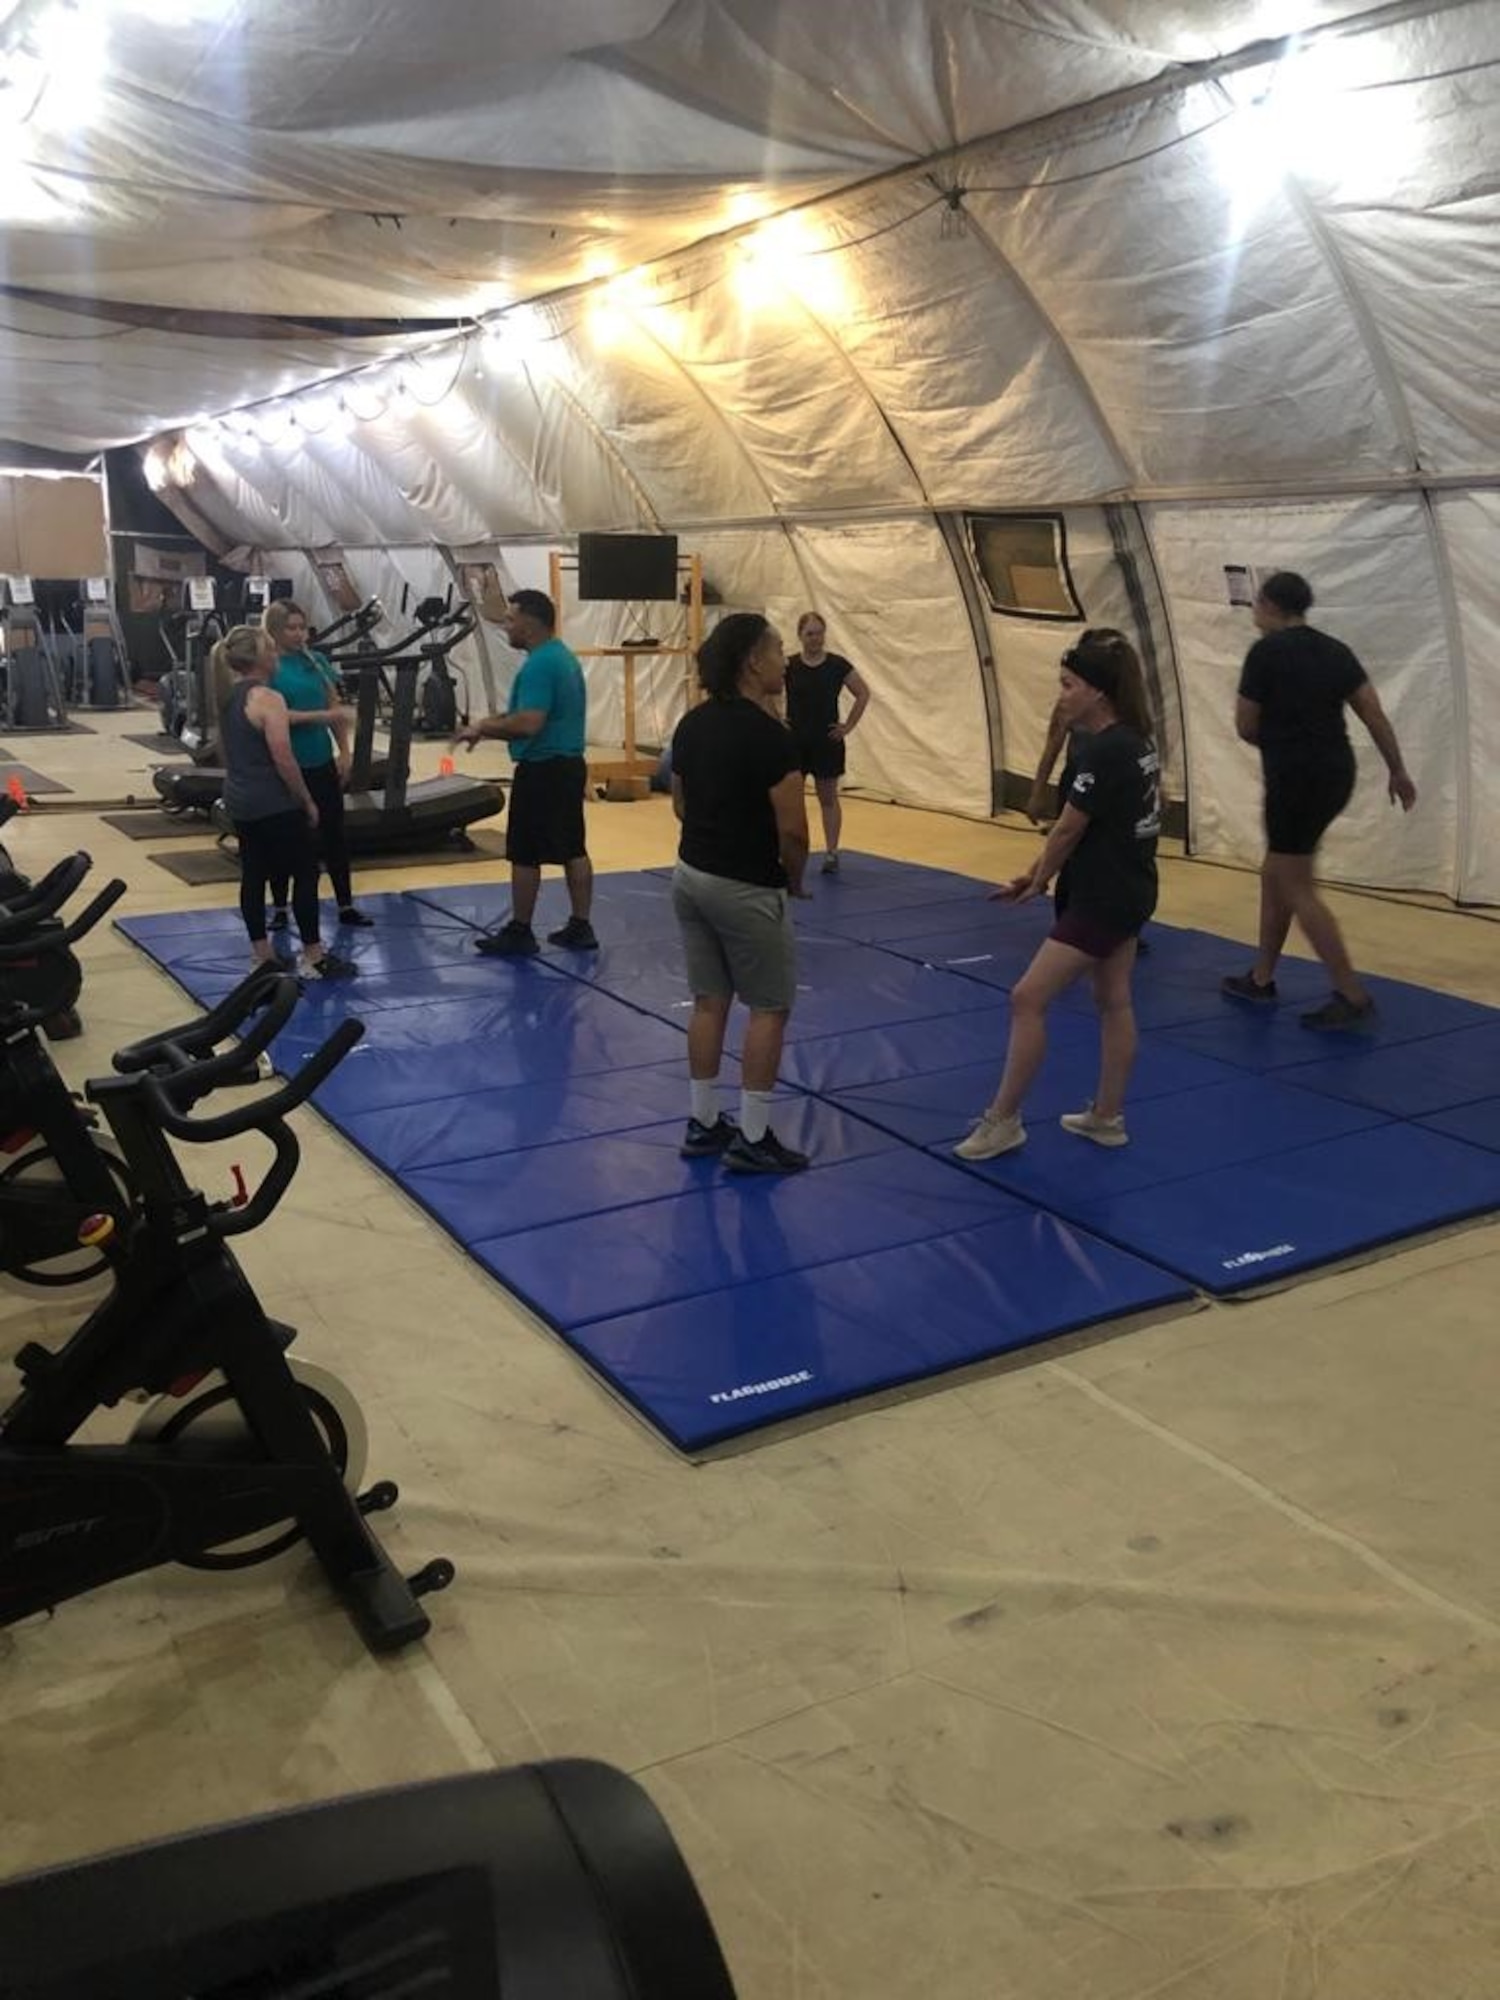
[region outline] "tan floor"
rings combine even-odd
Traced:
[[[303,1175],[244,1258],[272,1309],[300,1324],[304,1351],[348,1377],[370,1420],[373,1468],[404,1489],[387,1538],[408,1566],[445,1551],[462,1567],[425,1650],[377,1664],[300,1562],[228,1585],[171,1573],[117,1586],[0,1639],[0,1872],[279,1804],[501,1761],[564,1754],[601,1755],[640,1774],[679,1832],[747,2000],[1453,2000],[1494,1994],[1500,1951],[1500,1483],[1493,1468],[1500,1226],[1486,1226],[1267,1298],[1135,1330],[693,1469],[678,1462],[338,1137],[307,1116]],[[1493,1001],[1500,997],[1492,926],[1362,897],[1339,902],[1366,965]],[[88,1039],[61,1052],[75,1078],[103,1069],[112,1045],[172,1015],[181,997],[123,941],[102,935],[88,947]],[[845,844],[998,876],[1033,848],[1030,835],[853,802]],[[124,838],[68,813],[31,819],[6,837],[33,870],[78,843],[128,879],[134,911],[229,899],[179,887]],[[1246,876],[1169,862],[1162,915],[1248,937],[1255,889]],[[656,864],[672,851],[669,812],[658,801],[593,808],[590,834],[603,867]],[[92,798],[120,790],[116,724],[93,737],[28,744],[27,760]],[[22,1338],[36,1323],[13,1305],[0,1340]]]

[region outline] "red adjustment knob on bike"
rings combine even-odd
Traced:
[[[246,1206],[249,1200],[249,1193],[242,1167],[236,1162],[231,1168],[235,1189],[230,1205],[237,1209]]]
[[[116,1232],[117,1225],[114,1216],[104,1213],[90,1216],[83,1221],[76,1234],[79,1245],[92,1248],[99,1247],[109,1242]]]

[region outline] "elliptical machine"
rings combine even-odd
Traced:
[[[173,659],[173,668],[160,680],[159,711],[163,733],[177,737],[197,765],[215,765],[219,757],[219,718],[222,705],[212,664],[212,649],[228,628],[216,599],[213,607],[185,609],[162,619],[162,637]],[[176,627],[180,651],[168,628]]]
[[[67,707],[62,683],[31,590],[30,579],[14,578],[7,587],[10,600],[0,625],[0,728],[7,734],[55,732],[68,729]]]
[[[365,1435],[357,1407],[335,1378],[287,1359],[295,1331],[268,1318],[229,1245],[269,1218],[294,1177],[300,1149],[286,1120],[362,1037],[362,1024],[348,1020],[304,1063],[295,1080],[227,1114],[194,1117],[191,1109],[242,1074],[288,1023],[298,998],[295,980],[258,969],[205,1018],[139,1042],[115,1056],[116,1075],[88,1086],[126,1160],[138,1194],[137,1216],[118,1263],[116,1290],[57,1352],[29,1343],[17,1357],[24,1390],[0,1419],[0,1626],[117,1579],[170,1562],[214,1572],[267,1562],[305,1537],[369,1648],[387,1653],[424,1636],[431,1624],[417,1598],[452,1582],[453,1564],[437,1558],[408,1580],[397,1571],[364,1517],[394,1505],[398,1490],[387,1480],[358,1495]],[[270,1140],[274,1158],[254,1193],[215,1202],[187,1183],[170,1142],[209,1143],[253,1131]],[[156,1397],[123,1445],[77,1445],[70,1441],[95,1413],[143,1390]],[[237,1047],[215,1055],[216,1045],[235,1034]]]

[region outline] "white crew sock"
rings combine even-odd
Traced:
[[[769,1126],[770,1110],[773,1093],[742,1089],[740,1095],[740,1130],[747,1141],[754,1143],[764,1138]]]
[[[711,1127],[716,1123],[718,1116],[717,1090],[716,1079],[702,1080],[693,1077],[690,1081],[691,1089],[691,1116],[703,1126]]]

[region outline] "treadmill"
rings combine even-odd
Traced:
[[[392,652],[351,657],[340,663],[345,675],[358,678],[356,731],[345,808],[345,833],[350,855],[359,856],[403,849],[447,845],[472,846],[466,828],[504,812],[505,790],[498,780],[455,775],[410,782],[410,751],[417,717],[418,685],[424,672],[439,668],[476,627],[476,612],[466,601],[455,612],[449,599],[427,599],[416,610],[427,639],[413,650],[409,642]],[[380,788],[371,771],[374,733],[383,685],[390,690],[391,710],[388,764]]]

